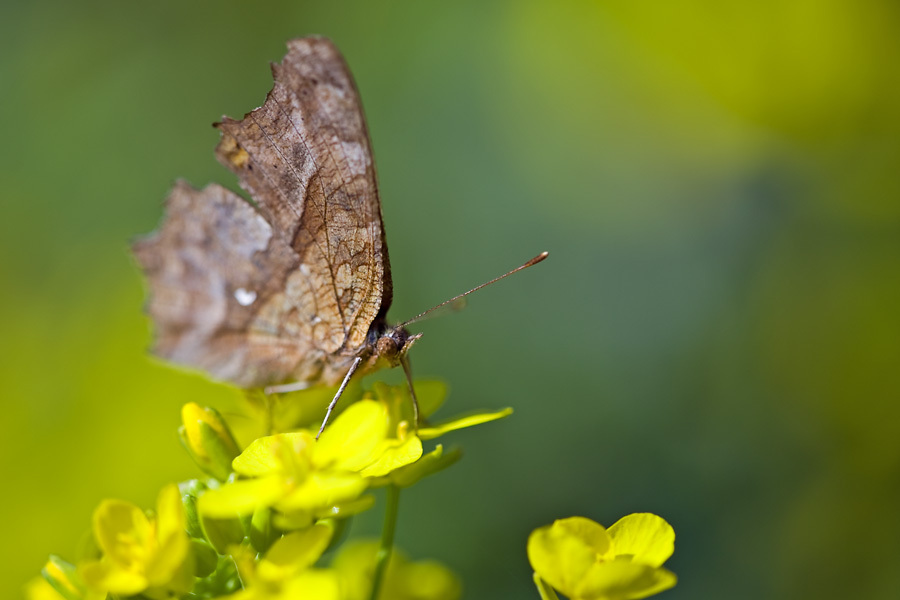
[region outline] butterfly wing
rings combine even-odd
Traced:
[[[177,362],[206,369],[215,376],[248,387],[289,380],[334,382],[342,376],[350,359],[364,347],[371,323],[386,312],[391,300],[391,280],[372,155],[359,97],[343,58],[331,42],[323,38],[306,38],[289,42],[289,51],[282,63],[273,65],[275,84],[263,105],[238,121],[227,118],[217,125],[223,135],[215,153],[221,162],[238,175],[241,186],[248,191],[256,206],[244,202],[240,210],[218,185],[192,195],[194,207],[175,217],[172,208],[156,239],[137,249],[137,255],[148,274],[152,290],[150,311],[158,327],[157,353]],[[210,251],[202,241],[188,241],[176,231],[192,225],[217,241],[217,251],[200,259],[208,275],[195,279],[186,257]],[[190,308],[172,316],[153,308],[173,303],[159,299],[161,288],[170,296],[206,285],[204,293],[191,295]],[[259,233],[252,244],[234,248],[236,223],[224,217],[226,205],[244,226],[268,229],[268,237]],[[174,257],[164,284],[148,256],[159,253]],[[172,197],[186,193],[177,187]]]
[[[286,378],[312,348],[282,343],[270,336],[253,332],[260,304],[279,293],[278,284],[300,263],[297,254],[275,234],[271,226],[254,207],[233,192],[214,184],[199,191],[180,181],[171,191],[166,203],[166,217],[159,230],[135,243],[133,250],[147,277],[151,290],[147,310],[156,325],[155,353],[177,363],[207,371],[216,378],[248,387],[258,385],[270,378]]]

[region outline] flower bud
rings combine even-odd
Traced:
[[[45,581],[65,600],[80,600],[94,597],[85,587],[78,574],[75,566],[67,562],[56,556],[51,555],[42,570],[42,575]]]
[[[276,540],[282,536],[283,532],[276,527],[272,520],[272,512],[270,508],[266,507],[260,507],[252,514],[249,537],[252,547],[260,553],[265,553]]]
[[[240,450],[226,423],[215,409],[200,406],[195,403],[188,403],[183,406],[182,411],[183,426],[178,429],[183,444],[199,467],[206,473],[221,481],[226,480],[232,471],[231,464],[234,458],[240,454]]]
[[[216,551],[221,554],[228,554],[231,546],[241,544],[245,538],[245,530],[250,528],[248,522],[245,526],[241,519],[237,518],[230,519],[226,518],[211,518],[201,514],[201,523],[205,537]]]

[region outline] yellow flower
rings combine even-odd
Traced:
[[[352,502],[368,487],[370,478],[383,476],[395,469],[414,462],[423,454],[420,439],[399,432],[398,437],[389,437],[390,420],[385,404],[370,400],[362,400],[349,407],[328,427],[317,442],[310,431],[274,435],[255,440],[233,462],[234,471],[246,478],[207,492],[199,499],[199,511],[207,517],[226,518],[250,513],[261,508],[271,507],[288,514],[305,513],[312,516],[331,514],[333,507]]]
[[[245,589],[225,597],[229,600],[338,600],[338,581],[335,573],[329,570],[311,568],[328,546],[334,531],[333,527],[326,522],[321,522],[303,530],[290,533],[276,541],[261,559],[257,561],[254,552],[245,546],[234,554]]]
[[[456,600],[461,597],[462,589],[461,583],[455,574],[437,561],[426,560],[412,562],[395,548],[391,555],[379,597],[392,600]],[[339,574],[340,588],[340,600],[367,600],[370,596],[377,553],[379,546],[378,541],[356,541],[345,544],[335,558],[332,567]]]
[[[86,562],[79,567],[79,575],[91,589],[122,595],[133,595],[141,592],[151,598],[163,598],[189,591],[193,582],[193,569],[189,538],[186,533],[186,518],[177,486],[169,485],[162,489],[159,495],[155,518],[149,518],[139,507],[127,502],[116,500],[104,500],[95,511],[93,518],[93,534],[103,555],[99,560]]]
[[[636,513],[622,518],[608,529],[585,517],[573,517],[555,521],[552,525],[539,528],[530,535],[527,547],[529,560],[535,571],[535,582],[546,598],[542,584],[547,584],[573,600],[627,600],[643,598],[657,593],[676,585],[676,575],[661,567],[674,551],[674,531],[664,519],[649,513]]]
[[[372,504],[357,501],[368,487],[392,482],[404,486],[410,485],[422,477],[445,467],[459,458],[459,452],[445,452],[439,447],[417,466],[423,454],[422,440],[432,439],[450,431],[502,418],[510,414],[512,409],[466,416],[439,424],[420,427],[417,431],[411,425],[411,405],[406,387],[377,384],[364,398],[350,405],[325,429],[317,442],[313,435],[313,429],[264,437],[254,441],[232,463],[232,469],[243,478],[208,491],[200,497],[198,506],[203,517],[221,519],[250,514],[261,509],[274,508],[281,514],[276,519],[280,527],[292,529],[309,525],[317,517],[350,515]],[[416,385],[424,418],[441,406],[447,388],[439,382],[422,382]]]

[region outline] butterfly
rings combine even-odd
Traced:
[[[404,324],[390,326],[385,318],[392,300],[392,280],[372,152],[358,91],[343,57],[331,41],[319,36],[288,41],[288,52],[281,63],[272,64],[274,84],[263,105],[236,121],[227,117],[214,125],[222,134],[215,153],[219,161],[236,174],[252,203],[216,183],[199,190],[183,182],[176,183],[166,202],[166,215],[158,230],[133,244],[134,253],[149,282],[150,294],[147,310],[156,326],[155,353],[169,361],[208,372],[213,378],[247,388],[265,387],[275,392],[342,383],[326,414],[325,422],[351,376],[387,367],[403,366],[417,412],[407,353],[421,334],[410,334]],[[544,259],[545,252],[519,269]]]

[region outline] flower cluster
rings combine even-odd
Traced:
[[[422,443],[454,430],[505,417],[511,409],[472,415],[437,424],[411,425],[409,402],[405,388],[379,384],[338,415],[317,441],[313,429],[283,431],[255,439],[242,450],[219,412],[190,403],[182,409],[181,441],[208,478],[164,487],[152,514],[121,500],[104,500],[93,514],[93,539],[96,546],[74,566],[53,556],[42,573],[43,579],[28,586],[31,600],[101,600],[108,597],[136,597],[154,600],[173,598],[227,598],[231,600],[272,600],[300,598],[347,600],[372,597],[373,586],[379,586],[386,598],[449,600],[460,597],[460,583],[451,572],[433,562],[411,562],[390,550],[391,545],[357,542],[333,549],[346,519],[374,505],[371,489],[387,487],[393,494],[454,463],[461,454],[438,445],[426,453]],[[423,417],[428,418],[441,404],[446,393],[442,384],[417,385]]]
[[[319,600],[457,600],[461,595],[461,582],[448,568],[431,561],[412,561],[392,549],[399,491],[454,463],[461,456],[458,450],[445,451],[440,443],[426,453],[423,443],[448,432],[505,417],[512,409],[469,415],[434,425],[426,420],[441,404],[446,392],[442,384],[418,384],[423,424],[411,425],[411,408],[405,388],[379,384],[344,409],[316,440],[312,428],[288,428],[255,439],[242,450],[224,419],[217,411],[190,403],[182,408],[181,441],[207,478],[163,487],[155,511],[147,512],[128,502],[104,499],[93,514],[93,545],[75,565],[53,556],[26,591],[30,600],[102,600],[128,598],[143,600],[292,600],[308,598]],[[608,529],[582,516],[563,519],[534,531],[528,539],[527,553],[542,600],[558,600],[557,591],[574,600],[628,600],[646,597],[674,586],[677,578],[662,566],[674,550],[674,530],[662,519],[650,513],[626,515]],[[349,519],[374,505],[373,489],[386,488],[386,524],[380,541],[339,541]],[[277,421],[267,414],[265,421],[271,427]]]

